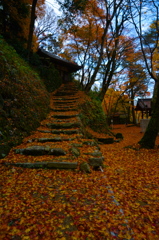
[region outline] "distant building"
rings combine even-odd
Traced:
[[[136,111],[140,111],[142,114],[142,120],[144,116],[145,114],[147,119],[150,115],[151,117],[152,108],[151,104],[152,100],[152,98],[148,98],[146,99],[138,99],[137,104],[135,109]]]
[[[70,81],[70,74],[79,70],[83,67],[81,66],[80,66],[75,63],[69,61],[58,56],[47,51],[43,49],[39,49],[38,52],[37,52],[40,57],[40,58],[44,65],[48,65],[48,67],[50,63],[53,63],[54,67],[58,70],[62,79],[62,82],[65,83]]]

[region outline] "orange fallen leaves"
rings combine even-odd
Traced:
[[[142,135],[139,128],[135,127],[115,126],[113,132],[121,132],[124,136],[124,140],[119,143],[115,143],[111,145],[100,145],[103,154],[105,158],[105,165],[104,172],[95,171],[88,175],[78,172],[40,169],[36,170],[0,166],[0,183],[1,187],[0,194],[0,215],[1,213],[0,225],[1,239],[7,240],[14,239],[23,240],[27,239],[48,240],[56,239],[69,240],[69,239],[94,240],[98,239],[105,240],[118,239],[159,240],[159,151],[157,148],[153,150],[136,150],[123,147],[134,144],[140,139]],[[19,157],[11,152],[9,159],[16,162]],[[25,160],[30,158],[30,156],[24,156]],[[159,137],[156,142],[159,144]],[[38,137],[36,133],[33,137]],[[22,145],[26,145],[25,141]]]

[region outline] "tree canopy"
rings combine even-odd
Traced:
[[[102,101],[109,88],[116,82],[117,90],[121,90],[120,86],[124,87],[124,92],[127,93],[132,101],[137,95],[144,96],[147,92],[148,80],[153,79],[155,84],[153,102],[153,114],[159,114],[154,112],[158,109],[157,105],[159,86],[158,70],[159,68],[159,55],[158,51],[159,37],[159,21],[158,16],[159,8],[158,3],[154,0],[146,0],[142,1],[138,0],[81,0],[83,1],[75,0],[57,0],[63,11],[57,25],[57,21],[53,11],[48,11],[45,5],[45,0],[24,0],[20,1],[14,0],[0,0],[0,9],[1,15],[0,19],[1,31],[0,33],[18,49],[27,49],[29,58],[30,52],[35,51],[39,46],[39,44],[43,42],[40,46],[49,49],[60,56],[64,57],[71,61],[75,61],[83,67],[76,77],[83,89],[88,93],[97,82],[99,89],[99,97]],[[147,32],[145,22],[152,18],[150,23]],[[155,138],[159,127],[156,122]],[[38,25],[42,19],[40,28]],[[36,19],[37,25],[34,24]]]

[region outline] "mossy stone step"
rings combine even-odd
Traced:
[[[80,123],[79,122],[76,122],[72,123],[65,123],[61,124],[51,123],[46,124],[47,126],[48,127],[52,129],[66,129],[80,127]]]
[[[76,138],[67,138],[57,137],[53,137],[51,138],[37,138],[39,139],[35,138],[37,139],[32,139],[31,142],[37,141],[42,143],[49,142],[58,142],[67,141],[71,141],[75,139]]]
[[[65,91],[61,91],[56,93],[55,96],[73,96],[79,91],[72,90],[74,91],[68,91],[70,92]]]
[[[73,111],[77,111],[77,108],[69,108],[71,107],[67,108],[61,108],[57,107],[59,108],[52,108],[51,110],[55,112],[62,112]]]
[[[65,100],[61,100],[57,101],[58,100],[54,101],[54,104],[73,104],[77,102],[77,100],[69,100],[71,101]]]
[[[70,123],[70,119],[58,119],[56,118],[54,119],[55,118],[51,119],[52,122],[57,124],[58,123]]]
[[[78,97],[69,97],[71,98],[63,97],[53,97],[53,100],[56,101],[61,101],[59,100],[66,101],[76,101],[80,98]]]
[[[78,163],[76,162],[40,162],[30,163],[26,162],[28,163],[3,163],[3,165],[10,166],[10,165],[12,166],[25,168],[38,169],[40,168],[45,169],[76,169],[78,167]]]
[[[78,114],[68,115],[64,115],[60,114],[62,115],[58,114],[60,115],[52,115],[52,117],[59,119],[66,119],[73,118],[79,116]]]
[[[28,155],[37,156],[46,155],[50,155],[59,156],[66,155],[66,153],[63,149],[59,148],[52,148],[48,146],[39,146],[33,145],[35,146],[31,146],[23,149],[15,149],[15,153],[19,154]]]
[[[60,108],[65,109],[75,108],[75,106],[70,106],[66,105],[68,106],[64,105],[62,106],[60,105],[57,107],[56,108],[62,109]]]
[[[52,133],[52,131],[50,130],[43,130],[37,129],[38,132],[47,133]]]
[[[69,141],[69,142],[75,140],[76,138],[77,137],[69,138],[55,137],[51,138],[38,138],[40,139],[36,138],[30,139],[26,142],[28,143],[35,142],[47,143],[45,142],[56,142]]]
[[[80,130],[78,129],[73,129],[69,130],[52,130],[51,133],[56,134],[63,134],[67,135],[78,134],[80,133]]]
[[[42,143],[49,142],[61,142],[62,140],[62,138],[60,137],[55,137],[51,138],[42,138],[36,139],[37,141]]]

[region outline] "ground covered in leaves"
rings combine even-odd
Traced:
[[[159,152],[157,148],[153,150],[135,150],[126,146],[134,144],[142,137],[139,127],[128,127],[120,125],[114,127],[113,131],[122,133],[125,138],[121,142],[107,145],[100,145],[103,154],[105,158],[103,172],[97,171],[87,174],[76,171],[35,169],[26,169],[11,167],[1,166],[0,173],[1,194],[0,209],[1,218],[0,231],[1,239],[9,240],[10,239],[18,240],[33,239],[85,239],[89,240],[98,239],[142,239],[159,240]],[[159,137],[156,142],[159,143]]]

